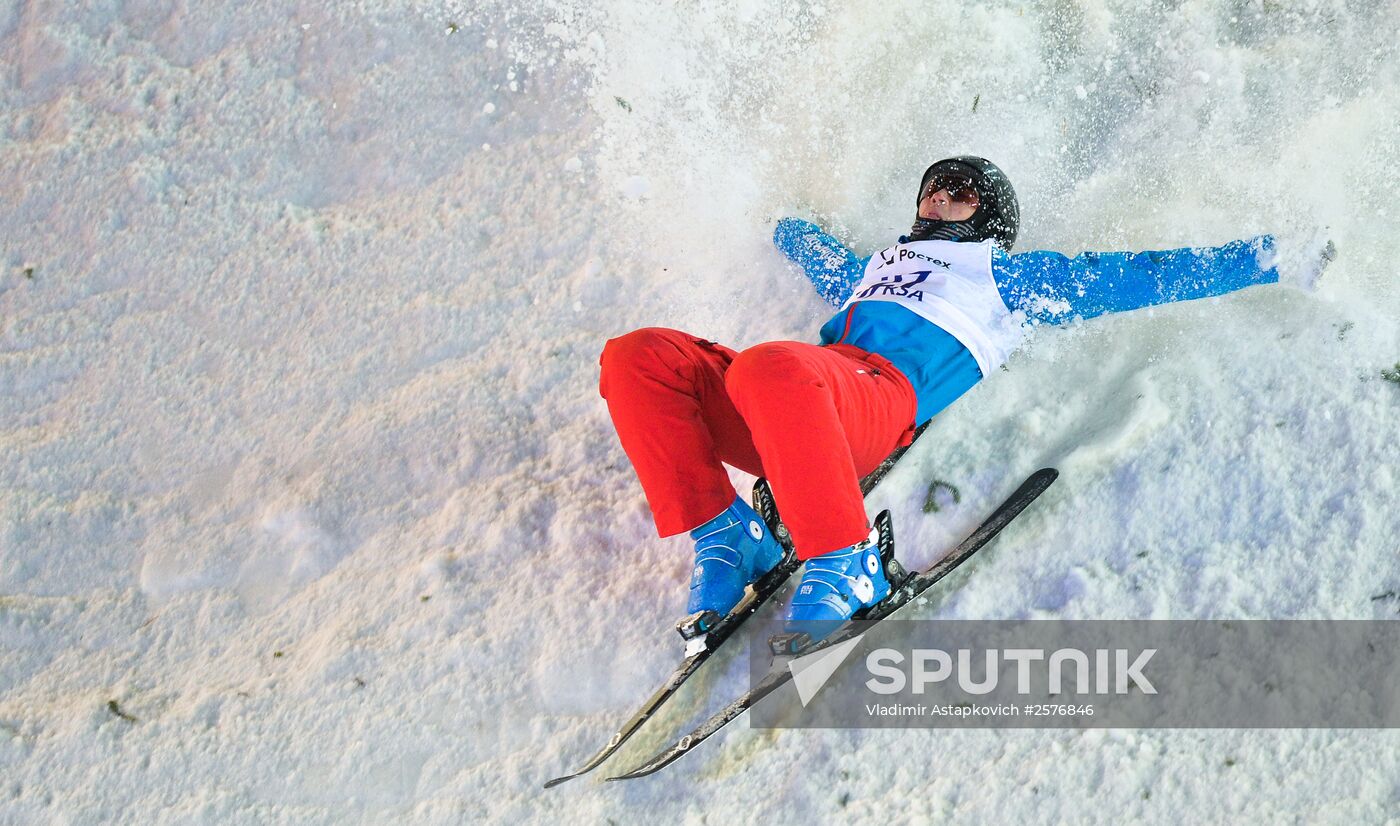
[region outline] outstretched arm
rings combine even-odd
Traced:
[[[998,289],[1010,309],[1023,311],[1033,320],[1051,324],[1168,303],[1222,295],[1254,285],[1278,282],[1279,274],[1273,263],[1276,257],[1274,237],[1266,235],[1217,247],[1197,247],[1136,253],[1083,253],[1072,258],[1046,250],[1012,254],[994,251],[993,268]]]
[[[813,223],[793,218],[784,218],[779,221],[774,232],[774,243],[786,256],[800,267],[824,300],[839,307],[848,298],[863,275],[868,258],[860,259],[837,240]]]

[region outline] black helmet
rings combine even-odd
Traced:
[[[1019,208],[1015,191],[1005,174],[994,164],[983,158],[972,156],[959,156],[938,161],[924,173],[916,200],[916,219],[908,237],[908,241],[931,240],[972,241],[992,240],[1008,251],[1014,245],[1019,223]],[[956,192],[951,187],[971,188],[978,195],[979,207],[970,219],[958,222],[923,219],[918,216],[917,205],[923,199],[926,187],[935,177],[951,192]]]

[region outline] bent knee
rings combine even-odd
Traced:
[[[635,330],[607,341],[599,358],[599,362],[604,371],[621,367],[633,367],[641,363],[654,362],[661,353],[674,352],[677,348],[677,344],[689,338],[686,334],[666,328],[650,327]]]
[[[702,366],[697,347],[703,340],[683,332],[666,328],[651,327],[636,330],[607,341],[600,356],[599,392],[605,398],[611,398],[610,390],[634,386],[656,380],[673,385],[679,379],[683,382],[694,381],[698,367]]]
[[[775,392],[794,383],[810,383],[814,377],[813,372],[802,356],[802,350],[813,345],[779,341],[762,343],[743,351],[735,358],[726,375],[726,387],[732,391],[771,390]]]

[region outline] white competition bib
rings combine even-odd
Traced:
[[[1006,360],[1022,340],[1021,318],[1011,312],[1002,299],[993,280],[991,265],[992,241],[976,243],[931,240],[900,244],[878,252],[870,258],[861,281],[843,306],[843,310],[860,301],[883,301],[897,303],[942,328],[961,342],[974,356],[984,377]]]

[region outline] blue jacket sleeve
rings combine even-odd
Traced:
[[[868,258],[860,259],[836,239],[811,222],[785,217],[779,221],[774,232],[774,245],[801,268],[823,299],[834,306],[840,306],[851,294],[863,275]]]
[[[1011,309],[1024,311],[1031,320],[1052,324],[1168,303],[1222,295],[1254,285],[1278,282],[1278,274],[1272,265],[1261,263],[1273,260],[1274,238],[1266,235],[1217,247],[1198,247],[1136,253],[1083,253],[1072,258],[1046,250],[1012,254],[993,250],[993,274],[1001,296]]]

